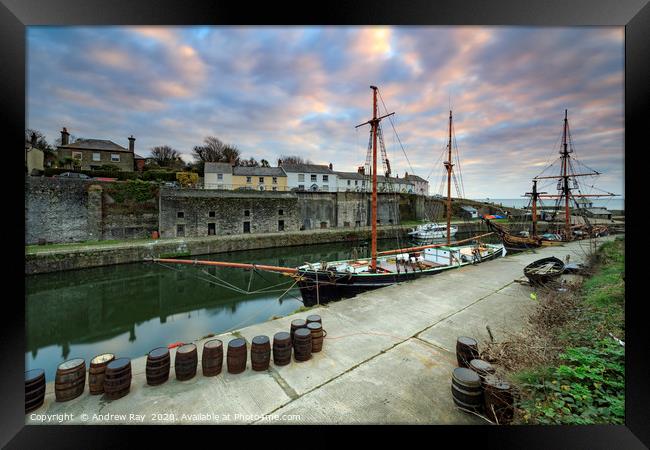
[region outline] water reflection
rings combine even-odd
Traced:
[[[45,368],[47,380],[53,380],[58,363],[74,356],[89,360],[96,355],[108,352],[131,358],[142,356],[155,347],[197,339],[211,333],[218,334],[289,314],[301,306],[299,289],[290,289],[294,279],[284,275],[224,268],[191,266],[163,266],[152,263],[140,263],[31,276],[26,278],[26,331],[27,335],[26,368]],[[354,253],[359,257],[368,256],[367,242],[352,241],[344,243],[270,249],[203,256],[202,259],[248,262],[293,267],[307,262],[346,259]],[[395,248],[395,240],[380,240],[379,250]],[[242,293],[227,287],[232,285],[252,293]]]

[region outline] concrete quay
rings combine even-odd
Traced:
[[[54,382],[47,384],[45,405],[25,417],[28,424],[323,424],[485,424],[481,418],[458,411],[453,405],[450,388],[452,369],[456,367],[455,344],[458,336],[465,335],[477,338],[480,345],[488,339],[487,325],[498,341],[507,331],[519,329],[536,304],[531,298],[532,287],[513,282],[523,276],[523,267],[536,259],[553,255],[563,260],[568,254],[572,263],[585,260],[590,247],[590,241],[577,241],[560,246],[514,255],[365,293],[356,297],[241,329],[236,332],[213,337],[223,340],[225,349],[229,340],[237,336],[245,337],[249,343],[255,335],[273,336],[277,331],[288,331],[292,320],[312,314],[320,314],[327,333],[322,352],[314,354],[311,360],[279,367],[273,365],[265,372],[252,372],[249,359],[247,370],[239,375],[227,374],[225,357],[223,372],[215,377],[202,377],[200,365],[200,351],[206,339],[196,342],[199,350],[199,366],[196,377],[189,381],[180,382],[175,379],[173,369],[174,351],[169,382],[152,388],[146,384],[145,371],[146,356],[132,360],[133,377],[130,394],[120,399],[108,402],[102,395],[91,396],[87,388],[79,398],[58,404],[54,396]],[[602,243],[615,237],[598,239]]]

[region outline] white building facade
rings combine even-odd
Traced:
[[[287,185],[290,190],[313,191],[332,192],[336,192],[338,188],[338,176],[332,169],[332,165],[296,164],[283,163],[279,160],[279,166],[283,169],[287,176]]]
[[[204,168],[204,189],[208,189],[231,190],[233,185],[232,170],[233,170],[232,166],[228,163],[206,162]]]

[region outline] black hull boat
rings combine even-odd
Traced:
[[[524,274],[533,285],[543,285],[555,280],[564,272],[564,265],[563,261],[555,257],[548,257],[535,261],[524,268]]]
[[[375,273],[365,271],[365,267],[369,266],[370,260],[341,261],[328,264],[326,270],[320,269],[320,263],[305,265],[298,268],[298,284],[305,306],[311,306],[341,299],[353,297],[360,293],[427,276],[435,275],[451,269],[478,263],[505,256],[507,250],[500,244],[485,244],[477,253],[474,246],[442,247],[429,251],[399,255],[391,257],[380,257],[377,261],[379,270]],[[354,274],[351,270],[356,266],[364,272]],[[448,262],[450,252],[452,264]]]

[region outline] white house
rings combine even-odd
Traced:
[[[332,165],[298,164],[283,163],[282,161],[278,161],[278,165],[282,168],[287,175],[287,185],[290,190],[318,191],[333,192],[337,191],[338,178],[336,173],[332,169]]]
[[[413,184],[414,188],[413,193],[418,195],[422,195],[429,196],[429,185],[428,181],[416,175],[410,175],[406,171],[404,178],[405,179]]]
[[[222,189],[231,190],[233,183],[232,173],[233,167],[228,163],[206,162],[204,168],[204,189]]]
[[[366,191],[367,183],[366,176],[361,173],[357,172],[336,172],[338,182],[337,183],[338,189],[336,189],[340,192],[362,192]]]

